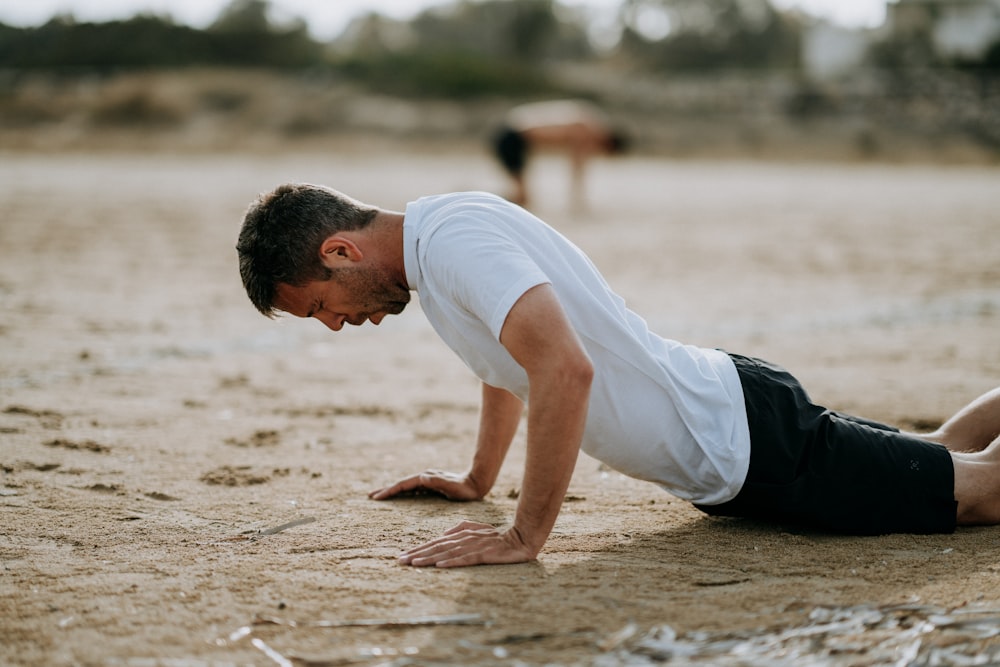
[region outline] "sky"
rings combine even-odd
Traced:
[[[171,16],[176,22],[203,29],[217,17],[221,9],[229,4],[229,0],[0,0],[0,22],[17,26],[41,25],[55,14],[72,14],[77,20],[97,22],[128,18],[142,12]],[[270,0],[274,19],[297,16],[306,20],[313,36],[321,40],[328,40],[339,35],[353,17],[372,10],[399,19],[406,19],[433,5],[449,4],[447,0]],[[781,9],[797,8],[819,17],[850,27],[874,27],[881,24],[885,15],[885,0],[771,0],[773,5]],[[561,4],[583,7],[597,19],[618,7],[620,0],[561,0]]]

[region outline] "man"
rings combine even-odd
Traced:
[[[579,210],[586,206],[584,186],[586,164],[595,156],[619,154],[627,148],[623,133],[613,127],[607,116],[593,104],[576,100],[561,100],[526,104],[515,107],[508,112],[503,125],[493,137],[493,146],[496,156],[514,182],[514,190],[509,199],[524,207],[530,203],[524,174],[529,155],[539,150],[553,150],[566,152],[570,165],[570,193],[572,206]]]
[[[792,522],[825,530],[862,534],[952,532],[957,524],[1000,524],[1000,388],[981,396],[933,433],[918,436],[814,406],[792,376],[768,362],[661,339],[612,291],[586,256],[563,236],[521,208],[486,193],[460,193],[420,198],[400,213],[366,205],[320,185],[287,184],[259,197],[246,212],[238,243],[241,276],[250,299],[260,312],[316,318],[335,331],[402,312],[415,289],[434,329],[483,382],[480,429],[471,466],[464,474],[427,470],[370,493],[379,501],[416,491],[429,491],[459,501],[481,499],[490,491],[527,404],[526,464],[513,525],[504,529],[468,521],[401,555],[402,564],[442,567],[530,561],[540,552],[556,520],[580,449],[624,473],[657,484],[708,513]]]

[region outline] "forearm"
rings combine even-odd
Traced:
[[[590,366],[583,366],[576,372],[563,372],[543,379],[532,385],[528,413],[528,438],[525,470],[513,530],[528,549],[537,555],[547,539],[555,523],[571,479],[578,455],[586,421],[591,375]]]
[[[518,427],[523,409],[523,402],[511,393],[484,383],[482,387],[482,402],[476,451],[468,475],[477,490],[480,497],[484,497],[490,490],[494,484]]]

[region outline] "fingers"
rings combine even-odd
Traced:
[[[464,521],[437,538],[403,553],[398,559],[401,564],[419,567],[453,567],[486,564],[517,563],[534,560],[534,555],[510,540],[506,532],[502,532],[489,525],[476,522]]]
[[[419,567],[433,566],[440,567],[448,567],[450,563],[472,565],[482,563],[482,552],[484,548],[483,539],[474,539],[486,537],[491,527],[484,531],[464,530],[451,533],[414,548],[400,555],[399,560],[401,564]]]
[[[392,485],[371,491],[368,495],[371,499],[380,500],[391,498],[400,494],[415,490],[422,486],[421,479],[423,475],[415,475],[399,481]]]
[[[383,500],[407,494],[426,492],[437,494],[449,499],[463,501],[472,500],[478,497],[465,476],[434,469],[429,469],[419,474],[410,476],[399,481],[390,486],[372,491],[368,494],[369,498],[376,500]]]
[[[446,536],[451,535],[464,530],[489,530],[494,529],[492,525],[483,523],[464,520],[458,524],[444,532],[443,535]]]
[[[445,473],[437,470],[427,470],[422,473],[411,476],[398,481],[390,486],[372,491],[368,494],[370,498],[378,500],[386,499],[406,493],[425,489],[437,491],[434,487],[434,478]]]
[[[425,567],[429,566],[440,567],[447,567],[451,564],[463,563],[467,565],[480,564],[473,560],[477,555],[472,552],[463,552],[460,544],[456,542],[449,542],[418,550],[414,553],[401,555],[398,560],[402,564],[417,567]]]

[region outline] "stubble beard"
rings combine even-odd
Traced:
[[[395,283],[389,272],[379,266],[363,269],[349,270],[337,278],[340,284],[355,294],[363,312],[359,313],[366,319],[373,314],[382,313],[397,315],[403,311],[411,299],[411,294],[407,287]]]

